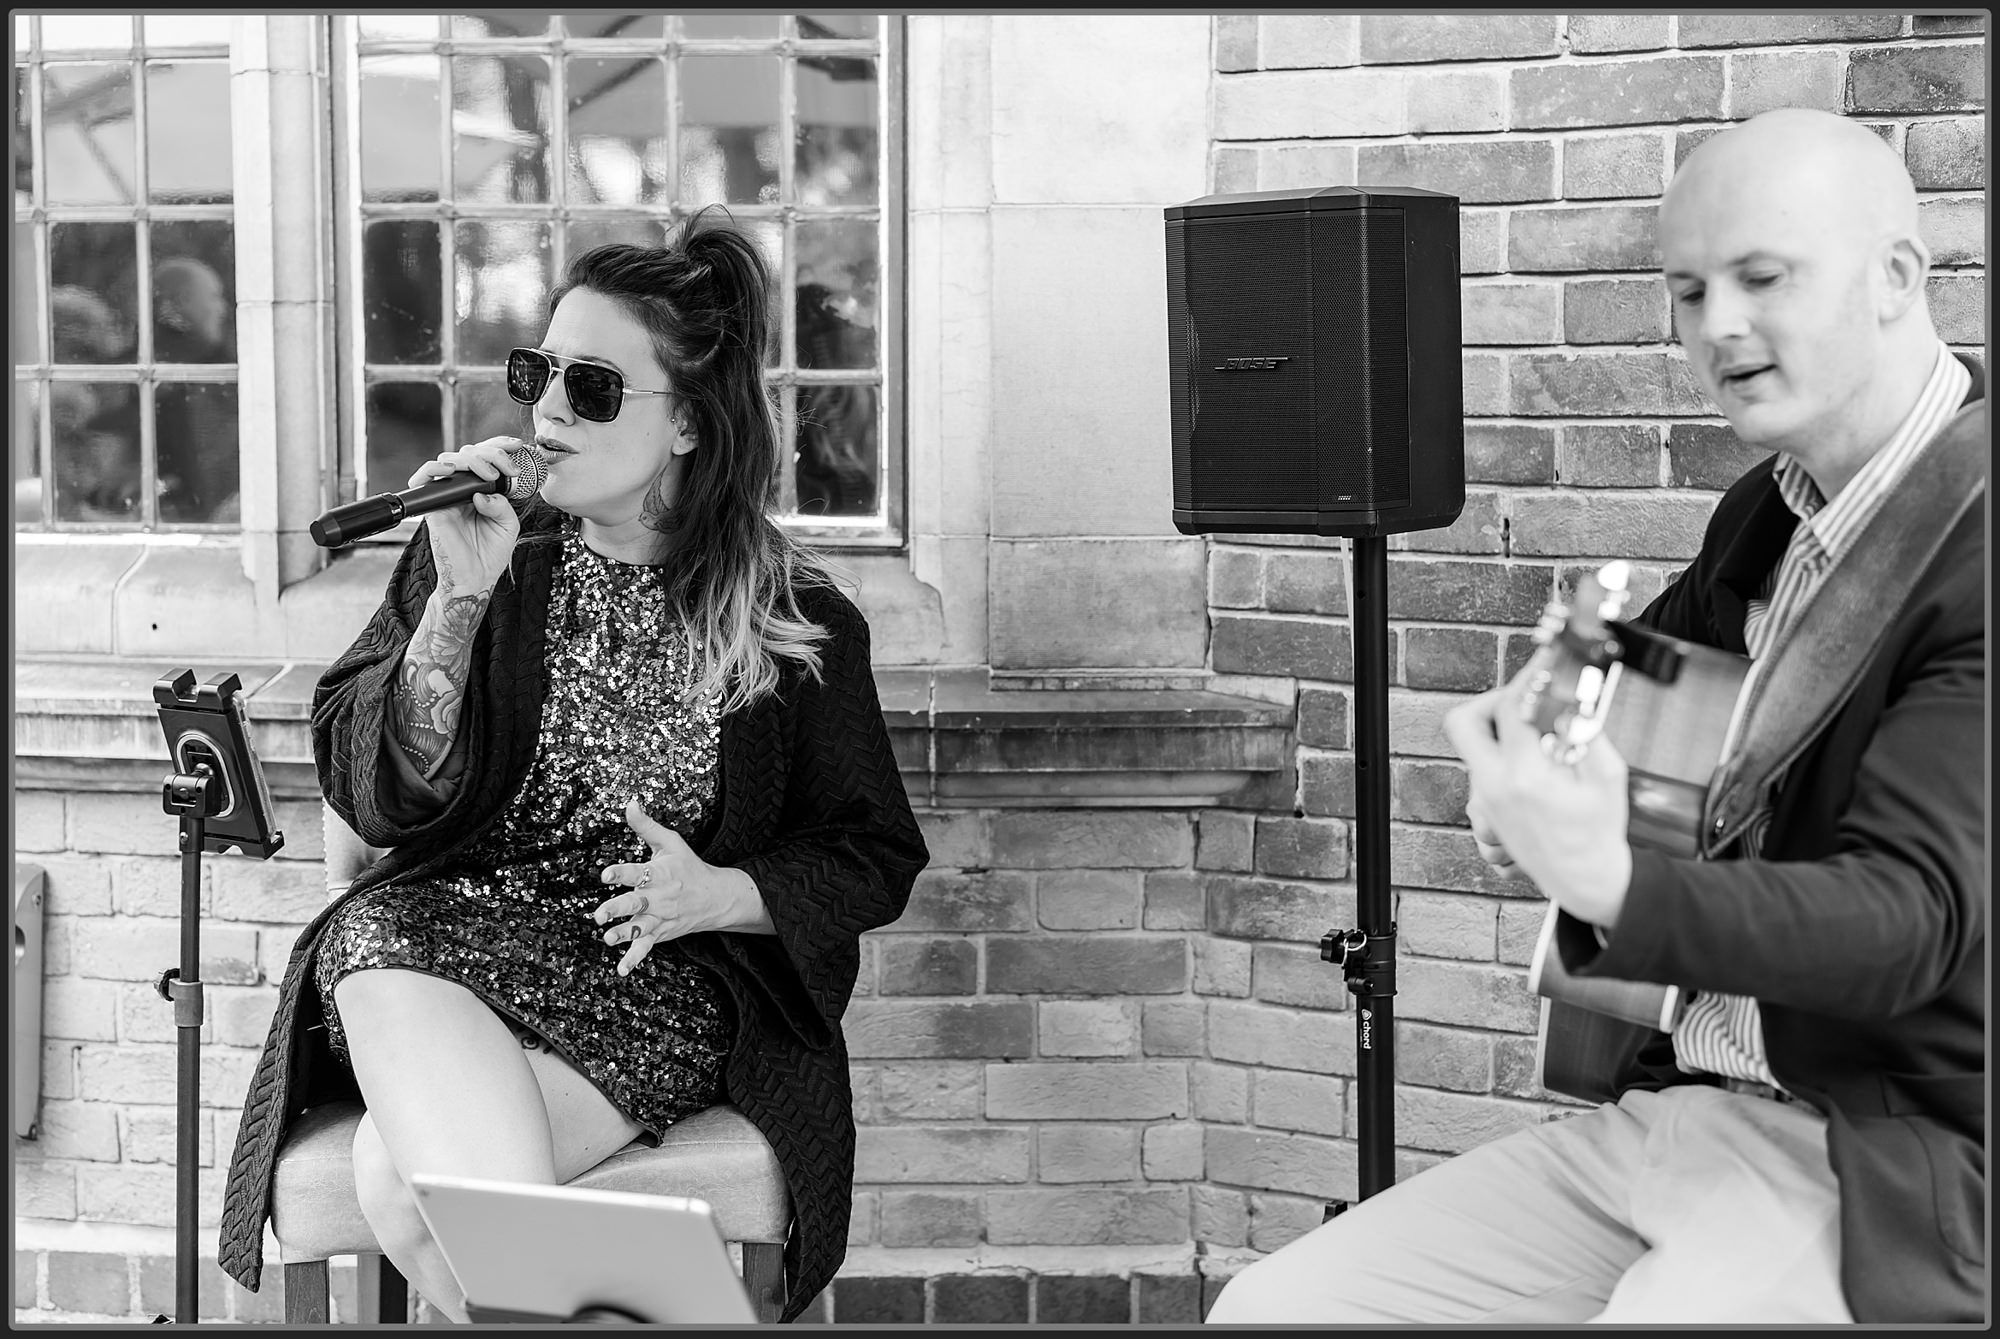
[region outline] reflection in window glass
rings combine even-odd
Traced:
[[[798,387],[795,456],[796,510],[803,516],[852,517],[874,514],[879,490],[878,397],[876,387],[853,385],[813,385]]]
[[[236,361],[233,228],[224,221],[156,222],[151,229],[153,302],[153,358],[162,363],[228,363]]]
[[[571,59],[567,64],[569,197],[572,204],[651,205],[671,202],[670,148],[666,133],[666,66],[653,58],[610,58],[606,59]]]
[[[17,65],[14,69],[16,120],[14,145],[16,205],[18,209],[31,203],[33,190],[34,138],[32,128],[28,66]]]
[[[795,85],[797,103],[796,190],[800,203],[812,205],[869,205],[877,202],[879,88],[873,59],[840,57],[801,57],[796,64]]]
[[[379,40],[425,40],[439,36],[440,16],[432,15],[377,14],[362,14],[358,18],[360,40],[364,41]]]
[[[797,359],[802,368],[869,368],[876,362],[879,295],[876,224],[869,220],[825,220],[797,225]]]
[[[591,39],[656,39],[664,35],[665,27],[664,16],[657,14],[565,14],[564,19],[565,30],[572,38]]]
[[[17,369],[21,364],[41,362],[47,357],[43,342],[44,322],[38,282],[38,267],[34,244],[34,230],[31,221],[17,218],[14,225],[13,284],[10,296],[11,310],[11,331],[14,344]]]
[[[155,423],[158,454],[157,485],[161,521],[172,523],[240,523],[237,387],[232,383],[165,383],[155,386]]]
[[[137,386],[127,383],[83,382],[53,382],[49,384],[56,520],[76,522],[134,522],[142,520],[143,472]]]
[[[43,41],[16,70],[17,110],[16,330],[25,334],[18,363],[41,423],[15,418],[16,441],[46,441],[41,460],[17,460],[16,523],[57,528],[232,528],[240,526],[233,172],[231,47],[237,22],[227,15],[51,16],[36,20]],[[43,59],[50,52],[81,53],[81,59]]]
[[[682,35],[687,38],[701,40],[748,38],[776,38],[780,31],[780,18],[776,15],[732,14],[689,14],[681,17]]]
[[[81,15],[49,14],[41,18],[43,51],[48,52],[128,48],[132,45],[132,18],[127,15]],[[17,49],[26,48],[24,40]]]
[[[800,15],[796,17],[798,35],[801,39],[812,40],[835,38],[874,38],[877,31],[877,16],[870,14],[840,14],[836,15]]]
[[[553,284],[551,227],[547,223],[465,219],[455,229],[457,268],[455,280],[458,358],[461,363],[499,365],[511,348],[536,343],[544,320],[546,296]]]
[[[359,61],[360,95],[359,121],[360,179],[363,199],[370,202],[436,201],[440,196],[442,173],[437,128],[442,95],[441,62],[437,57],[421,55],[366,56]]]
[[[548,62],[540,56],[457,56],[452,59],[453,99],[453,181],[459,200],[493,203],[542,201],[548,199],[550,168],[548,161],[552,100]]]
[[[142,17],[144,24],[142,39],[149,48],[175,46],[204,45],[226,45],[230,39],[231,18],[224,15],[195,15],[149,14]]]
[[[54,223],[50,228],[51,325],[55,363],[122,363],[134,360],[137,350],[136,229],[132,223]]]
[[[454,444],[471,444],[496,436],[507,436],[525,439],[532,435],[531,410],[510,399],[502,378],[468,375],[459,378],[456,388],[456,427],[453,439]],[[523,342],[530,345],[539,343],[538,336]]]
[[[572,259],[600,245],[615,242],[646,247],[656,247],[663,243],[664,237],[660,224],[650,219],[628,216],[592,216],[571,220],[566,229],[566,255]]]
[[[13,410],[12,458],[13,519],[16,524],[38,524],[42,519],[43,502],[41,408],[43,382],[18,379],[14,384],[15,398]]]
[[[363,233],[363,321],[365,332],[365,359],[371,363],[435,364],[441,360],[442,300],[440,239],[438,224],[423,220],[394,220],[369,223]]]
[[[146,70],[149,113],[148,142],[149,194],[154,201],[170,203],[230,203],[232,198],[230,75],[227,61],[148,62]]]
[[[540,35],[548,30],[550,14],[515,11],[502,11],[488,13],[450,16],[451,36],[456,39],[501,38]]]
[[[366,402],[367,481],[371,492],[403,490],[417,466],[443,450],[441,388],[435,384],[412,382],[384,382],[368,386]]]
[[[681,61],[681,199],[686,202],[777,203],[779,183],[778,136],[780,73],[778,59],[767,56],[686,57]]]
[[[130,204],[135,202],[136,160],[131,66],[123,62],[48,64],[43,71],[43,126],[47,203],[54,205]]]
[[[352,383],[371,435],[350,472],[362,493],[401,488],[414,466],[444,445],[523,431],[526,412],[505,398],[498,374],[508,348],[538,342],[547,323],[547,296],[562,266],[607,241],[656,247],[703,206],[725,205],[729,222],[755,240],[771,269],[773,317],[765,365],[791,446],[780,499],[810,534],[839,543],[895,542],[899,519],[898,423],[887,407],[895,375],[882,315],[898,301],[884,265],[901,224],[885,217],[899,157],[883,119],[898,74],[899,34],[876,15],[786,16],[756,13],[536,14],[450,15],[431,30],[366,19],[359,30],[361,168],[357,209],[363,272],[347,315],[365,331],[365,355]],[[402,52],[371,44],[387,39],[423,47]]]
[[[777,219],[747,218],[738,221],[738,228],[756,244],[766,264],[770,279],[768,294],[771,316],[765,356],[767,368],[777,368],[781,362],[783,331],[782,315],[785,303],[784,232],[783,224]]]

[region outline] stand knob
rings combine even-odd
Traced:
[[[1345,967],[1350,961],[1358,961],[1365,953],[1367,945],[1367,934],[1359,928],[1342,931],[1330,931],[1322,937],[1320,948],[1322,960]]]

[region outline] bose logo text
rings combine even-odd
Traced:
[[[1252,356],[1227,358],[1213,370],[1222,371],[1273,370],[1290,358],[1283,356]]]

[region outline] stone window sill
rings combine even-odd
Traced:
[[[876,676],[883,712],[913,805],[928,808],[1043,807],[1290,807],[1291,706],[1200,690],[993,690],[986,670],[881,669]],[[274,795],[288,799],[317,797],[309,727],[310,697],[326,662],[23,654],[17,657],[14,740],[17,785],[34,789],[157,790],[168,759],[151,692],[156,680],[185,667],[203,681],[216,672],[235,672],[242,682],[253,738]]]

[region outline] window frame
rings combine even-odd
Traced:
[[[143,14],[123,15],[132,25],[127,43],[105,47],[61,47],[52,57],[43,36],[44,13],[16,15],[28,20],[28,45],[14,48],[12,66],[27,69],[26,107],[33,153],[29,202],[14,214],[17,244],[21,227],[30,229],[36,321],[29,346],[14,342],[13,394],[27,399],[35,471],[41,482],[38,516],[13,522],[16,536],[57,537],[72,535],[175,543],[240,536],[251,523],[243,447],[244,383],[239,275],[230,275],[236,356],[232,362],[161,364],[153,346],[154,226],[190,222],[227,223],[234,253],[240,257],[242,184],[232,155],[228,203],[188,204],[152,200],[150,66],[197,60],[233,69],[240,31],[233,25],[222,42],[149,44]],[[52,204],[48,199],[44,88],[50,59],[56,64],[119,63],[132,71],[133,200],[128,203]],[[57,516],[50,385],[68,382],[132,386],[137,398],[141,507],[133,520],[64,520]],[[134,238],[134,350],[128,363],[55,363],[51,231],[62,224],[131,225]],[[217,385],[236,390],[239,519],[228,521],[167,521],[160,516],[157,388],[169,385]],[[240,95],[231,81],[229,103],[233,120]]]
[[[366,478],[365,439],[369,369],[365,358],[363,241],[369,222],[390,218],[435,219],[440,226],[440,270],[448,295],[456,247],[453,225],[467,218],[546,222],[552,231],[552,272],[560,275],[571,218],[639,218],[668,226],[688,213],[683,201],[669,207],[577,206],[567,201],[563,177],[568,149],[564,54],[663,56],[669,61],[668,128],[676,124],[674,58],[684,52],[703,55],[759,54],[779,57],[784,130],[795,128],[794,56],[816,54],[868,54],[877,62],[880,183],[875,205],[806,210],[807,218],[876,215],[880,248],[877,332],[880,379],[838,370],[800,370],[797,366],[795,204],[787,201],[795,160],[794,138],[787,134],[780,162],[780,203],[729,206],[738,219],[778,221],[781,238],[780,362],[765,376],[779,409],[781,450],[791,449],[797,391],[818,384],[871,385],[877,392],[877,429],[881,441],[880,518],[783,517],[788,530],[814,546],[852,554],[908,552],[908,487],[906,31],[902,15],[878,15],[878,33],[865,49],[854,39],[823,41],[796,37],[791,16],[783,16],[777,39],[576,39],[553,30],[532,38],[455,38],[441,22],[437,37],[370,41],[367,55],[418,54],[442,58],[448,74],[453,55],[547,52],[551,79],[549,141],[555,168],[547,202],[462,207],[450,198],[452,166],[449,122],[441,117],[440,200],[406,205],[372,205],[362,199],[360,143],[361,15],[327,15],[332,110],[335,331],[338,433],[334,502],[403,488],[405,481]],[[439,363],[404,366],[417,379],[437,379],[444,424],[458,422],[455,317],[444,311]],[[407,520],[364,543],[405,543],[417,524]]]

